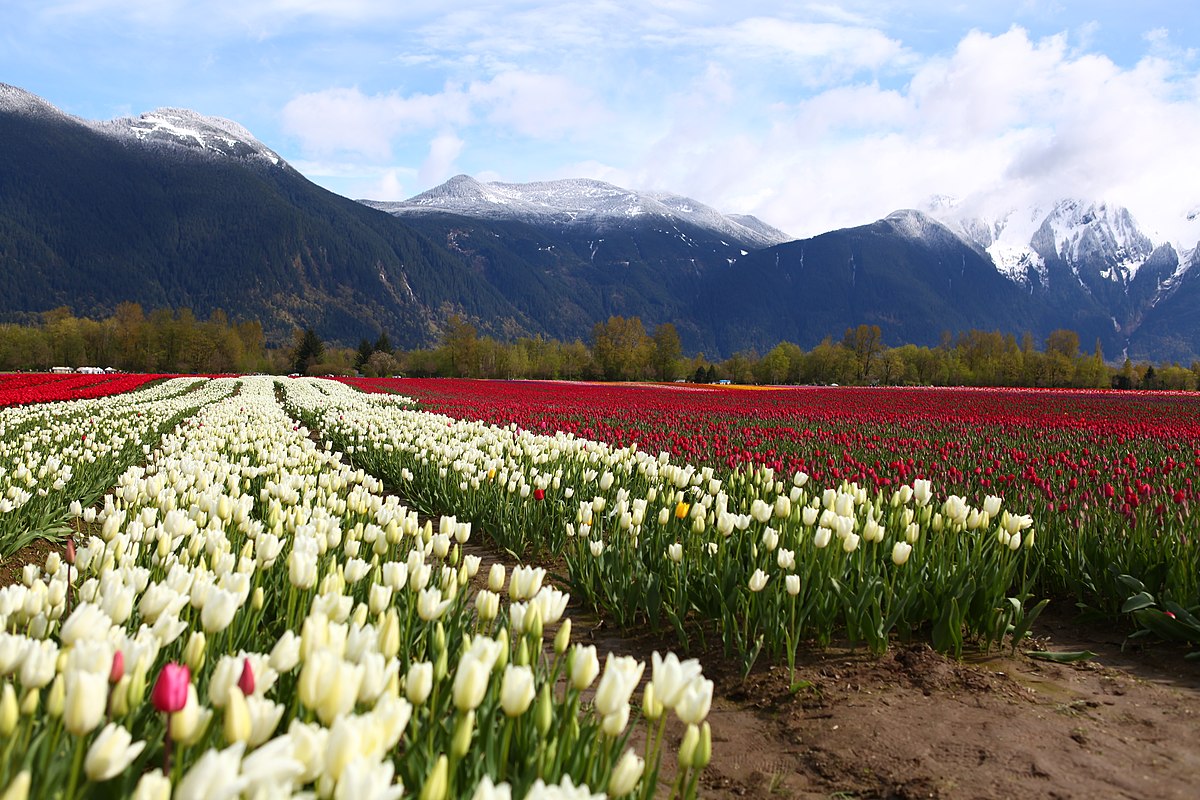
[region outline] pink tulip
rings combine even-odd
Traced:
[[[176,664],[172,662],[165,665],[160,672],[152,690],[151,699],[156,709],[161,712],[172,713],[182,710],[186,704],[188,695],[188,688],[190,681],[190,669],[185,665]]]
[[[119,682],[125,673],[125,660],[122,650],[116,650],[114,654],[110,671],[109,682],[115,684]]]
[[[247,657],[244,661],[242,672],[238,682],[238,686],[241,690],[244,696],[248,696],[252,695],[255,689],[255,681],[251,664]]]

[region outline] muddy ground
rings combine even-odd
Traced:
[[[936,653],[924,644],[897,644],[881,658],[837,646],[799,653],[794,685],[786,667],[759,665],[746,680],[719,652],[700,654],[707,675],[717,683],[712,710],[713,758],[702,783],[703,798],[938,798],[945,800],[999,798],[1200,798],[1200,663],[1183,661],[1184,650],[1164,645],[1124,646],[1124,632],[1109,626],[1085,625],[1053,603],[1040,620],[1030,647],[1059,651],[1090,649],[1099,655],[1084,663],[1063,665],[1034,660],[1018,652],[970,653],[961,662]],[[651,652],[673,647],[672,641],[652,632],[622,632],[572,604],[573,638],[648,660]],[[42,562],[55,545],[40,541],[0,565],[0,585],[20,578],[20,566],[30,561]],[[485,559],[483,575],[496,554],[473,542],[469,549]]]

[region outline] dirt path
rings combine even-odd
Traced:
[[[1059,665],[1008,654],[955,662],[922,645],[896,646],[881,659],[834,649],[807,654],[796,675],[812,687],[790,696],[786,668],[758,670],[743,684],[736,675],[719,676],[720,703],[713,703],[714,761],[709,770],[709,797],[870,798],[1194,798],[1200,784],[1200,669],[1182,661],[1182,651],[1161,647],[1144,654],[1110,652],[1111,645],[1076,629],[1067,648],[1051,636],[1050,649],[1075,649],[1083,641],[1101,656],[1087,664]]]

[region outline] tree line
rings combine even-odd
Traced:
[[[525,337],[506,342],[482,335],[463,316],[450,316],[438,346],[406,350],[394,348],[386,331],[351,348],[327,344],[310,328],[296,330],[291,343],[270,347],[257,320],[232,320],[220,309],[202,321],[189,309],[157,309],[147,314],[137,303],[122,303],[111,317],[99,320],[75,317],[66,307],[43,313],[37,325],[0,324],[0,370],[46,370],[56,366],[99,366],[134,372],[193,373],[249,373],[489,378],[498,379],[633,380],[786,384],[1013,386],[1196,390],[1200,384],[1200,364],[1108,363],[1098,341],[1089,352],[1081,347],[1078,335],[1067,328],[1053,331],[1039,343],[1029,332],[1021,336],[995,331],[944,332],[938,346],[884,346],[880,326],[863,324],[846,330],[840,340],[829,337],[809,350],[785,341],[765,353],[747,351],[719,360],[684,353],[674,324],[661,323],[649,331],[639,318],[614,316],[594,326],[588,342]]]
[[[316,368],[321,373],[353,371],[372,376],[402,374],[417,377],[464,377],[501,379],[632,380],[785,384],[1011,386],[1196,390],[1200,384],[1200,361],[1188,366],[1124,362],[1118,365],[1107,363],[1098,340],[1090,352],[1081,348],[1078,334],[1068,329],[1055,330],[1039,343],[1029,332],[1020,337],[996,331],[970,330],[959,334],[943,333],[939,346],[884,346],[879,325],[864,325],[847,329],[839,340],[829,337],[808,351],[793,343],[782,342],[763,355],[751,350],[720,360],[684,355],[675,325],[662,323],[649,332],[640,319],[615,316],[593,327],[589,342],[524,337],[507,343],[479,334],[469,322],[456,316],[450,318],[438,347],[400,352],[363,341],[357,350],[340,356],[333,350],[331,360]]]

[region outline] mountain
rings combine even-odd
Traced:
[[[457,255],[525,315],[538,320],[545,334],[562,339],[587,338],[594,324],[614,315],[640,318],[650,329],[663,322],[675,323],[686,349],[714,353],[710,322],[692,314],[708,275],[761,248],[787,240],[788,236],[753,217],[730,218],[694,200],[673,194],[636,192],[593,180],[568,180],[523,184],[483,183],[462,174],[433,189],[402,202],[360,201],[394,215]]]
[[[1049,330],[1045,304],[1029,301],[1028,293],[996,270],[986,252],[925,213],[905,209],[869,225],[840,230],[754,252],[712,276],[696,313],[714,320],[714,344],[721,353],[755,348],[762,352],[784,339],[810,348],[828,335],[839,341],[844,329],[863,323],[880,325],[885,343],[938,345],[943,331],[956,332],[974,328],[1043,334]]]
[[[1099,335],[1109,353],[1123,353],[1135,358],[1191,359],[1200,354],[1200,328],[1189,321],[1185,310],[1200,301],[1191,281],[1183,279],[1195,261],[1196,250],[1181,255],[1171,242],[1155,243],[1138,225],[1127,208],[1106,203],[1064,199],[1047,210],[1040,208],[1013,210],[998,217],[971,216],[946,198],[936,198],[927,205],[931,213],[968,242],[987,252],[1000,274],[1046,300],[1066,318],[1077,318],[1083,308],[1089,314],[1106,313],[1113,329]]]
[[[752,216],[736,217],[728,216],[690,198],[667,193],[636,192],[596,180],[574,179],[519,184],[494,182],[482,183],[467,175],[459,175],[439,186],[401,202],[361,201],[368,205],[398,216],[415,215],[434,211],[481,219],[517,221],[599,234],[611,230],[670,228],[682,236],[690,229],[698,229],[722,237],[739,246],[757,249],[786,241],[791,237]]]
[[[454,256],[399,220],[317,187],[237,124],[176,109],[164,109],[135,117],[97,123],[80,120],[15,87],[0,85],[0,282],[0,315],[17,320],[65,304],[80,314],[107,315],[122,301],[136,301],[146,308],[189,307],[200,317],[220,307],[231,316],[261,319],[270,340],[286,341],[294,327],[312,325],[328,339],[349,342],[387,330],[394,339],[412,344],[432,342],[450,310],[480,321],[482,330],[535,332],[538,328]]]
[[[641,317],[647,328],[674,322],[687,351],[720,358],[751,347],[763,352],[786,339],[808,348],[862,323],[880,325],[885,344],[939,344],[943,334],[983,328],[1042,339],[1057,328],[1073,328],[1087,350],[1098,340],[1110,359],[1200,360],[1200,248],[1156,240],[1119,205],[1072,200],[990,216],[944,199],[863,225],[796,241],[753,217],[729,216],[680,195],[632,191],[590,179],[523,184],[484,183],[462,175],[402,203],[355,202],[317,187],[237,123],[170,108],[106,122],[83,121],[18,88],[0,86],[0,320],[25,321],[63,304],[82,315],[107,315],[126,300],[150,309],[189,307],[202,318],[220,307],[231,317],[261,319],[270,341],[285,342],[296,327],[313,326],[326,341],[347,345],[385,332],[404,348],[435,343],[451,314],[461,314],[482,333],[504,338],[532,335],[587,339],[594,325],[613,315]]]

